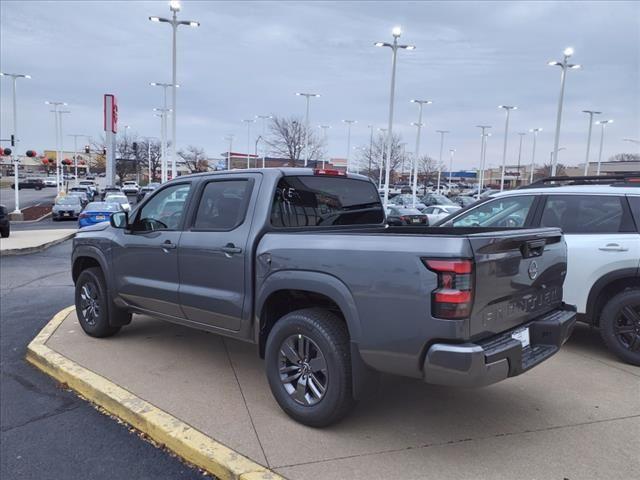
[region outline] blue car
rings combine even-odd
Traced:
[[[103,222],[109,221],[111,215],[114,213],[122,210],[121,206],[117,203],[97,202],[90,202],[85,208],[79,216],[79,228],[81,228]]]

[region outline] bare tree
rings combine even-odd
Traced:
[[[387,157],[386,153],[387,149],[387,136],[381,133],[374,137],[373,143],[365,148],[360,150],[360,154],[358,160],[362,167],[360,171],[368,176],[376,182],[379,182],[380,172],[380,168]],[[393,133],[391,153],[391,167],[390,178],[394,177],[396,171],[403,161],[403,150],[401,146],[401,136]],[[384,179],[384,168],[382,174]]]
[[[140,166],[141,170],[149,169],[149,162],[151,167],[151,177],[148,182],[154,182],[159,180],[158,173],[161,167],[161,146],[159,140],[144,139],[138,142],[138,149],[140,160]]]
[[[207,157],[203,148],[190,145],[185,150],[181,150],[176,153],[180,156],[191,173],[204,172],[208,171],[209,167]]]
[[[323,142],[319,140],[317,136],[311,128],[307,129],[303,121],[296,117],[280,117],[274,116],[269,125],[269,136],[265,141],[271,150],[271,154],[277,157],[288,159],[290,166],[296,166],[297,162],[307,157],[307,153],[304,150],[308,140],[309,150],[308,159],[314,162],[322,159],[323,153]]]
[[[636,161],[636,162],[640,161],[640,154],[630,153],[619,153],[610,157],[608,161],[621,161],[619,162]]]
[[[123,182],[127,176],[137,172],[138,160],[138,152],[134,150],[134,143],[137,143],[137,134],[129,135],[125,130],[124,134],[118,137],[116,144],[116,151],[115,172],[120,182]]]
[[[546,163],[541,167],[535,170],[534,175],[534,180],[545,178],[551,176],[552,168],[552,163]],[[564,164],[558,163],[556,166],[556,176],[566,176],[566,168]]]

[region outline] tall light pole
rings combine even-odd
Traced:
[[[50,111],[54,113],[55,136],[56,152],[56,189],[59,194],[60,190],[60,185],[61,181],[59,173],[60,157],[61,156],[60,149],[59,117],[58,112],[58,108],[61,106],[65,106],[68,104],[64,102],[54,101],[46,101],[45,104],[53,106],[54,110]]]
[[[522,152],[523,138],[528,134],[525,132],[518,132],[519,137],[520,137],[519,141],[519,145],[518,158],[517,167],[518,177],[516,181],[516,185],[520,180],[520,176],[521,156]]]
[[[601,169],[601,165],[603,149],[604,135],[605,126],[614,122],[610,119],[608,120],[602,120],[595,123],[601,126],[601,134],[599,152],[596,175],[600,175]]]
[[[234,134],[230,134],[224,137],[229,143],[228,151],[227,156],[227,170],[231,170],[231,153],[232,153]]]
[[[387,150],[388,154],[387,158],[385,174],[384,206],[388,205],[389,187],[389,181],[391,165],[391,159],[393,136],[392,132],[393,122],[394,101],[395,91],[395,82],[397,58],[397,49],[414,50],[416,46],[410,45],[402,45],[398,44],[398,40],[402,32],[401,28],[397,26],[392,29],[393,43],[381,42],[376,42],[374,45],[378,47],[389,47],[392,51],[392,67],[390,89],[389,114],[387,137]]]
[[[328,129],[331,128],[329,125],[321,125],[319,126],[323,131],[323,142],[324,144],[327,148],[327,154],[323,156],[322,163],[322,167],[324,170],[325,166],[325,159],[327,158],[328,154]]]
[[[449,150],[450,156],[449,176],[449,188],[450,188],[452,181],[452,170],[453,164],[454,154],[456,150],[454,148],[450,148]]]
[[[246,119],[241,121],[247,124],[247,153],[246,157],[247,161],[247,165],[246,168],[249,169],[250,167],[250,157],[251,135],[251,124],[255,123],[255,119]]]
[[[378,189],[380,190],[382,187],[382,183],[383,171],[385,162],[386,146],[386,135],[387,129],[383,128],[378,128],[378,131],[382,133],[383,139],[383,146],[381,154],[380,166],[379,171],[379,176]]]
[[[586,156],[585,163],[584,176],[588,176],[590,149],[590,145],[592,132],[593,120],[593,116],[601,114],[603,112],[587,110],[583,110],[583,113],[587,113],[589,116],[589,123],[587,143]]]
[[[162,156],[163,159],[160,165],[164,165],[164,174],[161,174],[163,183],[167,181],[168,177],[166,170],[168,166],[167,155],[168,144],[167,135],[167,123],[168,113],[170,110],[167,106],[167,89],[174,86],[172,83],[154,82],[150,82],[150,86],[155,86],[163,88],[163,102],[161,120],[163,123],[161,129],[164,133],[162,133],[162,142],[163,144],[161,150],[163,151]],[[180,84],[176,84],[174,88],[179,88]],[[172,169],[172,177],[175,178],[175,174]],[[155,109],[159,111],[161,109]],[[175,141],[171,143],[175,144]]]
[[[310,156],[309,147],[309,136],[310,138],[309,123],[310,98],[320,97],[320,94],[311,93],[296,93],[297,96],[305,97],[306,101],[305,127],[305,155],[304,166],[307,167]]]
[[[78,155],[77,142],[77,137],[81,137],[90,138],[86,135],[82,134],[70,134],[67,136],[73,137],[74,139],[74,174],[78,179],[77,160]]]
[[[148,180],[147,184],[153,182],[153,177],[155,173],[156,172],[152,172],[151,151],[151,140],[160,140],[160,139],[154,136],[147,136],[149,137],[144,137],[147,142],[147,149],[148,171]]]
[[[557,111],[556,125],[554,141],[554,146],[552,163],[551,176],[556,176],[557,155],[559,144],[561,120],[562,116],[563,101],[567,69],[578,69],[582,67],[577,64],[569,64],[568,59],[574,54],[574,49],[568,46],[563,52],[563,61],[554,61],[548,62],[548,65],[553,66],[559,66],[561,69],[561,79],[560,92]]]
[[[372,157],[373,155],[373,139],[374,125],[370,124],[366,127],[370,129],[370,137],[368,159],[368,171],[367,175],[371,178]]]
[[[184,25],[192,27],[199,27],[200,23],[192,20],[184,21],[177,20],[177,12],[179,12],[181,7],[180,2],[176,0],[169,1],[169,7],[172,14],[171,19],[154,16],[148,18],[153,22],[169,23],[172,28],[172,81],[171,85],[172,89],[172,126],[172,141],[170,150],[172,163],[172,178],[176,178],[177,174],[176,153],[176,112],[177,66],[177,30],[180,25]]]
[[[478,177],[478,196],[480,196],[482,189],[484,178],[484,164],[486,144],[486,136],[485,131],[492,127],[488,125],[477,125],[476,127],[481,129],[481,144],[480,161],[480,165]]]
[[[167,117],[171,110],[167,108],[154,108],[154,111],[159,112],[158,116],[160,116],[161,120],[161,183],[167,182],[168,178],[167,138]]]
[[[63,157],[64,149],[64,141],[62,117],[63,114],[69,114],[72,112],[68,110],[57,110],[58,120],[58,133],[60,138],[59,142],[60,148],[60,154],[59,158]],[[59,177],[64,180],[63,169],[61,161],[59,159],[58,165],[60,172]]]
[[[19,140],[17,130],[17,97],[16,93],[17,79],[21,78],[30,79],[32,76],[25,74],[20,74],[0,72],[0,76],[6,76],[12,78],[12,103],[13,125],[13,147],[17,147]],[[14,190],[15,208],[12,213],[12,217],[17,220],[21,220],[23,218],[19,204],[19,190],[18,186],[19,182],[18,169],[19,165],[17,152],[13,151],[14,175]]]
[[[350,170],[351,146],[351,128],[353,124],[358,122],[355,120],[343,120],[342,119],[343,123],[347,124],[348,129],[347,142],[347,163],[346,170],[348,174]]]
[[[432,104],[432,100],[423,100],[413,99],[409,102],[418,104],[418,122],[413,124],[413,125],[417,127],[416,144],[414,156],[413,169],[412,198],[412,204],[414,208],[416,203],[417,189],[417,181],[418,163],[420,146],[421,134],[421,129],[423,125],[422,121],[423,107],[426,104]]]
[[[436,132],[440,134],[441,137],[439,155],[438,173],[437,182],[437,192],[439,193],[440,188],[441,174],[442,164],[442,160],[444,141],[444,137],[447,133],[451,133],[449,131],[441,130],[436,130]]]
[[[533,183],[533,179],[535,166],[535,160],[536,148],[537,136],[540,131],[542,131],[542,128],[535,128],[530,130],[533,134],[534,135],[533,140],[532,156],[531,160],[530,177],[529,184]]]
[[[266,137],[266,121],[273,118],[272,115],[256,115],[255,118],[258,119],[262,120],[262,135],[261,135],[263,142],[263,147],[262,164],[262,168],[265,168],[266,154],[266,144],[267,146]]]
[[[518,108],[515,106],[501,105],[497,108],[504,109],[506,113],[505,128],[504,138],[503,153],[502,163],[501,178],[500,191],[503,191],[504,187],[504,182],[506,163],[507,146],[508,138],[509,121],[511,109],[512,111]]]

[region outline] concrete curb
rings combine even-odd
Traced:
[[[32,220],[16,221],[11,221],[12,225],[14,223],[19,225],[32,224],[40,221],[52,215],[51,212],[48,213],[36,219]]]
[[[40,252],[45,250],[52,246],[56,245],[74,237],[76,232],[74,232],[57,239],[37,246],[31,247],[19,248],[3,250],[0,250],[0,256],[7,256],[22,255]]]
[[[76,307],[70,306],[57,313],[28,345],[26,359],[36,367],[60,382],[66,384],[87,399],[146,434],[156,442],[162,444],[184,459],[221,479],[238,480],[285,480],[282,476],[255,462],[209,437],[185,423],[96,373],[83,367],[46,346],[46,342],[66,318]]]

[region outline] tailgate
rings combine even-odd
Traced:
[[[550,228],[475,234],[468,236],[475,257],[475,278],[474,301],[470,322],[470,335],[472,339],[502,332],[544,314],[557,307],[562,303],[562,287],[566,273],[567,259],[566,245],[559,228]]]

